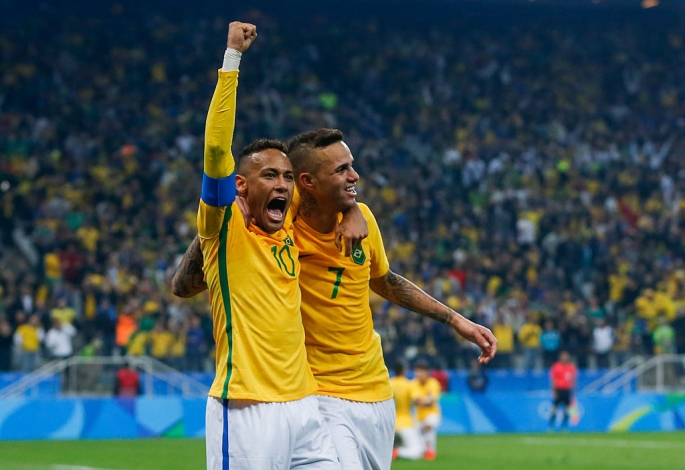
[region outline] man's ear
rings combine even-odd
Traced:
[[[309,173],[305,172],[300,174],[299,179],[302,189],[312,189],[314,185],[312,175]]]
[[[248,190],[247,179],[242,175],[237,175],[235,176],[236,184],[236,194],[239,196],[243,197],[247,197]]]

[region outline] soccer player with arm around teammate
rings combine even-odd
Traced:
[[[237,166],[232,156],[231,147],[235,118],[238,69],[242,54],[256,37],[256,26],[233,21],[229,26],[227,48],[207,117],[205,136],[203,187],[197,221],[206,282],[209,290],[216,346],[216,376],[209,393],[206,417],[207,469],[212,470],[236,469],[255,470],[276,468],[339,469],[339,463],[324,419],[312,394],[317,386],[306,359],[300,304],[298,248],[293,244],[292,221],[287,215],[294,191],[293,170],[280,141],[258,140],[242,150]],[[241,194],[253,216],[247,224],[235,200],[236,193]]]
[[[359,176],[353,168],[353,157],[339,129],[319,129],[296,136],[288,142],[288,155],[292,163],[300,196],[299,213],[294,223],[296,243],[300,250],[301,270],[302,309],[308,360],[317,381],[320,408],[328,423],[343,469],[388,470],[391,463],[395,424],[395,410],[388,372],[384,363],[379,335],[374,330],[369,298],[370,289],[398,305],[447,324],[464,337],[477,344],[481,350],[480,361],[486,363],[495,356],[497,341],[489,330],[470,321],[437,301],[408,281],[390,270],[378,225],[369,208],[363,204],[357,204],[368,224],[369,236],[348,256],[339,253],[334,246],[334,231],[342,212],[356,205],[356,186]]]
[[[430,376],[430,371],[429,364],[423,360],[418,360],[414,366],[415,377],[413,381],[414,391],[415,403],[417,414],[417,419],[424,444],[424,458],[427,460],[434,460],[436,456],[437,446],[437,430],[441,421],[441,412],[439,404],[439,400],[441,393],[441,386],[437,379]]]
[[[396,419],[395,434],[399,441],[399,445],[393,449],[392,459],[403,458],[413,460],[417,460],[422,458],[424,454],[424,441],[416,424],[412,414],[412,410],[416,397],[415,388],[411,381],[405,377],[405,368],[403,364],[399,362],[394,366],[395,376],[390,381],[391,386],[396,409]]]

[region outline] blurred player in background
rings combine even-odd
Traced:
[[[554,430],[556,426],[557,411],[559,406],[563,406],[563,416],[560,429],[564,430],[568,429],[569,411],[573,397],[572,395],[578,375],[575,365],[571,362],[571,358],[568,351],[561,351],[557,362],[553,364],[550,370],[550,377],[552,385],[553,405],[550,415],[548,427],[550,431]]]
[[[392,459],[403,458],[413,460],[417,460],[422,458],[424,453],[424,444],[418,428],[414,420],[412,409],[414,405],[415,396],[414,392],[415,388],[411,382],[405,375],[405,366],[399,362],[394,365],[395,376],[390,380],[396,411],[396,420],[395,435],[396,441],[399,441],[399,445],[393,449]]]
[[[437,443],[437,430],[441,421],[441,411],[439,405],[439,401],[441,393],[441,386],[437,379],[430,376],[430,369],[429,364],[425,361],[419,359],[414,366],[414,371],[415,377],[413,381],[416,411],[420,431],[424,441],[425,449],[424,457],[427,461],[436,459]]]
[[[256,26],[233,21],[229,26],[227,48],[206,122],[203,187],[197,219],[206,280],[209,288],[216,346],[216,376],[209,393],[206,416],[207,466],[209,470],[283,468],[336,469],[340,467],[325,421],[312,394],[317,386],[306,359],[300,304],[298,248],[292,242],[292,220],[287,216],[294,190],[293,171],[280,141],[259,140],[249,145],[242,151],[236,168],[231,149],[235,121],[238,69],[242,55],[256,38]],[[251,222],[248,227],[235,201],[236,193],[242,194],[252,213]]]

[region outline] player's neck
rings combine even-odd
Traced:
[[[320,212],[312,214],[308,214],[300,213],[300,216],[306,224],[317,232],[324,234],[330,233],[334,231],[337,225],[337,215],[330,215]]]
[[[329,233],[336,229],[338,218],[338,213],[330,213],[322,208],[312,196],[302,194],[298,217],[302,218],[305,223],[317,232],[324,234]]]

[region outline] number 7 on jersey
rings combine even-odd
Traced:
[[[336,273],[336,277],[331,297],[331,299],[335,299],[337,297],[339,289],[342,279],[342,275],[345,269],[346,268],[332,267],[328,267],[328,271]]]

